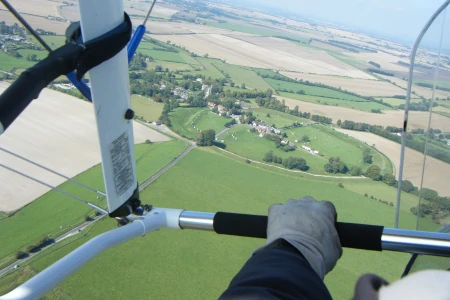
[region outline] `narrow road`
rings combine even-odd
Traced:
[[[141,122],[143,124],[156,130],[172,137],[173,138],[183,140],[191,144],[188,148],[185,149],[182,153],[161,169],[155,174],[143,182],[139,186],[139,190],[141,191],[147,187],[156,180],[189,153],[192,149],[196,148],[196,144],[192,141],[181,137],[177,135],[165,126],[156,126]],[[62,235],[56,238],[54,243],[51,244],[34,253],[30,253],[26,258],[20,259],[16,261],[10,265],[0,271],[0,276],[15,268],[16,265],[19,266],[32,257],[39,253],[43,250],[69,237],[77,234],[87,226],[92,223],[108,215],[101,215],[96,217],[91,221],[85,222]]]
[[[78,226],[72,229],[64,234],[60,236],[55,239],[54,243],[50,244],[45,247],[41,248],[41,250],[31,253],[26,257],[25,258],[16,260],[15,262],[1,270],[0,271],[0,276],[15,268],[16,265],[19,266],[26,261],[31,258],[38,254],[43,250],[69,237],[77,234],[86,227],[96,221],[106,216],[107,215],[99,215],[101,216],[96,216],[93,220],[86,222],[85,222]]]
[[[139,187],[140,192],[157,179],[173,166],[177,163],[193,149],[196,148],[196,144],[191,144],[186,150],[168,164],[155,174],[145,181],[141,183]]]
[[[223,129],[217,133],[216,134],[216,138],[217,140],[219,136],[226,132],[230,129],[236,125],[234,125],[230,127],[227,127]]]

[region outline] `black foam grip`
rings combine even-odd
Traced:
[[[266,232],[267,228],[268,218],[267,216],[217,212],[214,217],[213,226],[216,233],[223,234],[259,238],[266,238],[267,236]],[[361,224],[337,222],[336,227],[341,243],[342,247],[369,250],[382,251],[381,240],[384,227],[382,226]]]

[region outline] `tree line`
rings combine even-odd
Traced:
[[[365,131],[370,132],[388,139],[397,143],[401,144],[401,137],[391,133],[396,132],[402,132],[402,129],[390,126],[389,125],[386,129],[381,126],[375,125],[371,125],[366,123],[362,123],[346,120],[342,122],[338,119],[337,125],[344,129],[359,131]],[[441,160],[445,162],[450,163],[450,153],[442,150],[435,147],[428,147],[426,154],[435,158]],[[425,148],[425,141],[421,142],[413,139],[412,135],[407,135],[405,141],[405,145],[410,148],[420,152],[424,154]],[[430,131],[430,137],[436,130]],[[390,131],[386,130],[391,127]]]
[[[328,89],[340,92],[349,95],[361,98],[369,101],[378,103],[388,107],[393,107],[388,103],[386,103],[371,96],[362,96],[356,93],[342,89],[339,87],[335,87],[323,84],[324,83],[316,83],[301,79],[297,80],[287,77],[283,75],[277,74],[269,75],[271,74],[264,74],[258,71],[257,70],[257,75],[263,78],[268,78],[287,82],[303,84],[303,85],[319,87]],[[333,99],[341,99],[334,97],[327,97]],[[304,94],[299,91],[297,91],[299,94]],[[283,90],[286,91],[288,90]]]
[[[293,157],[289,157],[284,159],[273,154],[273,151],[268,151],[263,158],[263,161],[267,162],[271,162],[283,165],[285,168],[292,169],[296,169],[300,170],[305,171],[309,170],[309,166],[307,164],[306,160],[302,158]]]

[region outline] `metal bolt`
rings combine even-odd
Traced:
[[[127,109],[127,111],[125,113],[125,119],[130,120],[132,120],[134,118],[135,114],[133,110],[131,109]]]

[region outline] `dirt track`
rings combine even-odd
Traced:
[[[38,100],[34,101],[0,138],[0,146],[13,152],[51,168],[68,176],[72,177],[99,163],[100,157],[97,134],[92,104],[59,92],[47,89],[42,92]],[[10,211],[21,207],[48,191],[48,188],[0,167],[0,211]],[[7,154],[0,151],[0,163],[8,166],[53,185],[60,185],[64,180]],[[168,141],[167,137],[152,130],[138,123],[134,123],[134,129],[135,143],[143,143],[147,139],[154,141]],[[6,82],[0,82],[0,93],[6,88]]]

